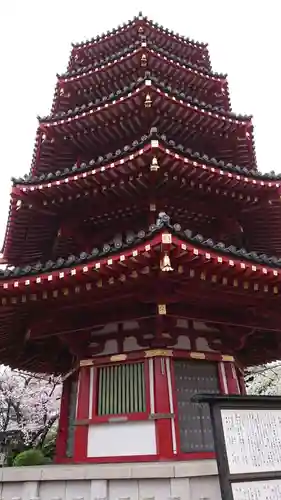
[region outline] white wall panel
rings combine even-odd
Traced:
[[[144,421],[138,422],[129,421],[125,422],[111,423],[93,425],[89,426],[88,439],[88,446],[87,457],[103,457],[126,456],[149,455],[156,455],[156,449],[155,421]]]

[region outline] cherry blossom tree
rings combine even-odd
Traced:
[[[248,394],[263,395],[281,395],[281,361],[275,362],[260,366],[250,368],[246,371],[245,380]]]
[[[58,419],[60,402],[61,390],[60,380],[56,378],[12,370],[6,367],[0,367],[0,432],[18,431],[23,446],[28,447],[33,447],[42,445],[48,433],[55,425]]]

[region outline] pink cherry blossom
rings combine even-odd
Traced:
[[[61,383],[60,379],[52,377],[33,374],[29,373],[10,369],[1,365],[0,370],[0,431],[12,431],[16,430],[21,431],[24,443],[31,446],[35,446],[42,443],[48,432],[57,422],[60,407],[61,387]]]

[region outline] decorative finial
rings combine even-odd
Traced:
[[[151,128],[149,133],[151,134],[149,135],[157,135],[158,129],[157,131],[157,127],[153,127]]]
[[[170,216],[164,212],[160,212],[157,219],[156,224],[157,226],[168,225],[170,224]]]

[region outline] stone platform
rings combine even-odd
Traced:
[[[215,460],[203,460],[199,461],[143,463],[68,465],[53,465],[32,467],[10,468],[4,468],[0,470],[1,500],[138,500],[221,500],[217,471],[217,466]]]

